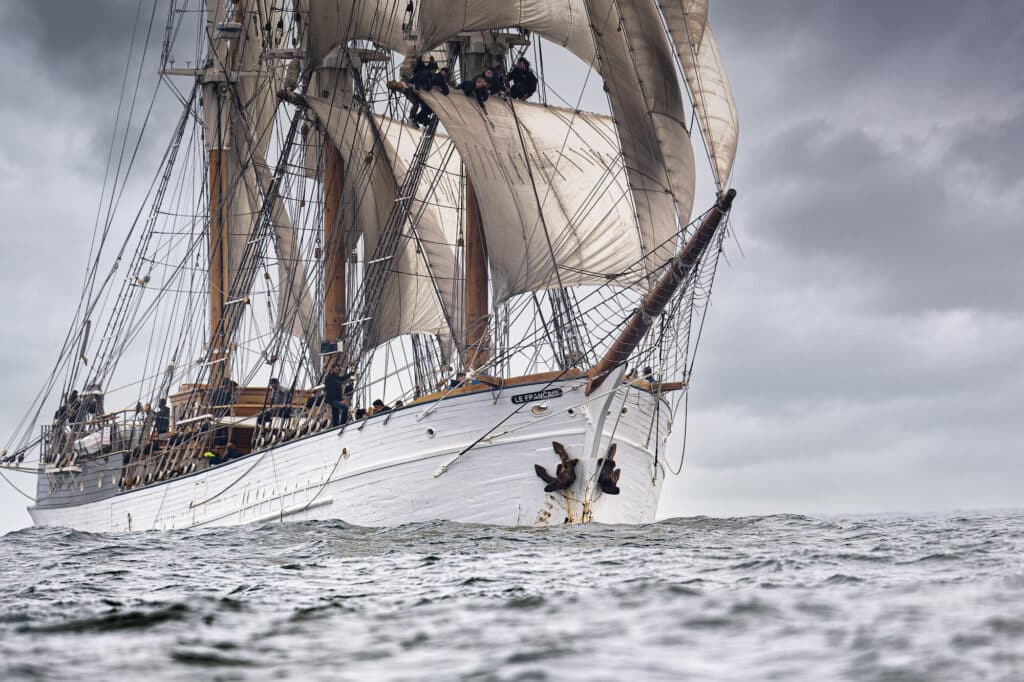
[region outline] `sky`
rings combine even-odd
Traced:
[[[1024,9],[1018,1],[711,0],[711,17],[740,112],[740,142],[732,184],[738,191],[725,267],[720,269],[691,387],[683,474],[666,484],[658,516],[918,512],[1021,507],[1024,482],[1024,229]],[[5,208],[0,253],[0,377],[0,440],[7,440],[50,369],[78,301],[137,5],[128,0],[17,0],[0,6],[0,171],[0,201]],[[0,531],[27,525],[26,501],[0,480]],[[150,181],[167,136],[161,134],[136,160],[140,178]],[[167,131],[179,110],[171,105],[154,110],[151,127]],[[556,60],[551,79],[576,73]],[[155,80],[155,61],[141,75],[149,88]],[[22,475],[13,481],[29,491],[33,482]],[[139,190],[134,184],[126,190],[126,206]],[[698,210],[712,201],[706,193],[697,200]]]

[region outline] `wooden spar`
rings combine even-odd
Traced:
[[[729,211],[736,194],[733,188],[721,196],[693,236],[673,259],[657,284],[645,298],[603,357],[588,373],[590,378],[586,391],[587,396],[598,388],[615,368],[625,363],[649,330],[655,320],[664,310],[678,289],[689,277],[710,244],[723,218]]]
[[[221,129],[220,108],[223,104],[215,87],[209,87],[209,92],[213,97],[204,97],[207,106],[215,106],[217,110],[218,129],[216,133],[216,146],[209,150],[209,198],[210,214],[209,237],[210,332],[211,358],[213,362],[211,373],[211,384],[230,377],[229,343],[225,336],[224,309],[231,288],[230,253],[229,241],[230,233],[229,221],[232,187],[225,175],[225,155],[233,152],[223,143],[230,140],[230,121],[227,130]],[[227,62],[232,69],[237,59],[239,41],[235,38],[228,47]],[[236,10],[235,21],[242,21],[242,7]]]
[[[228,273],[228,232],[225,193],[224,170],[221,157],[225,152],[220,149],[211,149],[209,153],[209,203],[210,213],[209,236],[210,330],[210,342],[213,353],[214,360],[226,357],[226,344],[223,332],[223,317],[225,300],[229,290]],[[228,376],[227,361],[215,364],[217,379]]]
[[[465,263],[465,299],[466,365],[471,370],[477,370],[489,361],[488,270],[487,248],[478,200],[468,174],[466,180]]]
[[[467,172],[465,201],[466,213],[464,241],[465,253],[465,340],[466,354],[465,361],[467,369],[475,370],[485,366],[490,359],[488,279],[488,263],[487,248],[478,198]],[[463,79],[470,79],[484,69],[486,55],[481,51],[472,49],[470,45],[458,44]]]
[[[346,312],[346,264],[347,256],[345,230],[340,214],[340,209],[345,178],[345,166],[343,156],[331,141],[324,140],[324,174],[323,181],[325,202],[324,209],[324,340],[335,341],[343,338],[345,332]]]

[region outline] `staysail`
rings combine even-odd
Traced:
[[[709,23],[705,27],[698,47],[689,42],[688,33],[670,23],[669,28],[678,53],[685,77],[693,98],[701,128],[711,156],[719,186],[724,188],[728,183],[737,147],[739,130],[737,110],[716,39]]]
[[[682,96],[674,72],[674,58],[653,0],[586,0],[591,27],[620,142],[645,248],[656,262],[665,262],[674,252],[675,243],[659,238],[670,226],[674,234],[677,216],[680,224],[687,224],[692,209],[695,187],[695,173],[693,151],[684,122],[686,117]]]
[[[687,44],[693,46],[695,50],[700,47],[708,17],[708,8],[709,0],[656,0],[678,50],[679,43],[678,36],[687,39]]]

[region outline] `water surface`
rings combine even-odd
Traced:
[[[0,537],[0,675],[2,680],[368,680],[830,680],[1024,680],[1024,513],[949,516],[817,519],[800,516],[673,519],[642,527],[591,526],[536,529],[432,523],[373,530],[331,522],[126,535],[98,535],[58,529],[26,529]]]

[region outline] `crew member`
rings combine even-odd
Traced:
[[[349,407],[345,400],[346,385],[352,378],[351,372],[342,375],[340,365],[334,365],[324,379],[324,400],[330,406],[332,415],[332,426],[339,426],[347,421]]]
[[[169,430],[170,420],[170,409],[165,398],[160,398],[158,402],[158,406],[155,414],[154,427],[158,436],[167,434]]]
[[[510,96],[514,99],[525,100],[532,96],[536,91],[538,83],[538,78],[531,69],[529,61],[526,58],[522,57],[517,60],[515,67],[508,73],[508,79],[512,84],[509,91]]]
[[[458,89],[462,91],[467,96],[474,96],[482,109],[486,112],[485,103],[488,98],[490,93],[487,81],[483,76],[477,76],[473,81],[465,81],[459,84]]]

